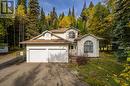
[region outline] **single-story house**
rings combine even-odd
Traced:
[[[103,38],[100,38],[91,34],[87,34],[83,36],[79,36],[79,32],[78,29],[65,28],[61,28],[61,29],[46,31],[45,31],[41,34],[31,39],[26,41],[20,42],[21,44],[25,44],[26,46],[26,61],[29,62],[47,62],[45,63],[52,62],[68,62],[69,56],[78,56],[95,57],[99,57],[99,40]]]

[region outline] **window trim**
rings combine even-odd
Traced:
[[[70,31],[69,34],[69,38],[75,38],[75,32],[74,31]]]
[[[94,49],[93,48],[94,46],[92,41],[90,40],[88,40],[84,42],[84,53],[93,53]]]

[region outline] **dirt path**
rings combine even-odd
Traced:
[[[46,64],[30,63],[22,63],[22,64],[10,66],[10,67],[0,70],[0,86],[86,86],[86,85],[79,81],[77,77],[68,70],[67,66],[64,64]]]

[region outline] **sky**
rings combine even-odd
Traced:
[[[53,7],[57,8],[56,9],[56,11],[58,15],[63,12],[65,13],[66,16],[68,13],[69,8],[72,8],[74,4],[75,10],[76,17],[77,16],[79,16],[83,7],[84,2],[86,2],[86,5],[89,6],[90,1],[91,1],[95,4],[99,2],[100,0],[39,0],[40,4],[39,2],[41,9],[42,7],[47,16],[48,12],[49,14]]]

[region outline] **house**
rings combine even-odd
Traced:
[[[68,62],[69,56],[78,56],[95,57],[99,57],[99,40],[103,38],[101,38],[97,37],[91,34],[87,34],[83,36],[79,36],[78,29],[65,28],[61,28],[61,29],[46,31],[45,31],[41,34],[31,39],[26,41],[20,42],[22,44],[26,44],[26,52],[27,62]]]

